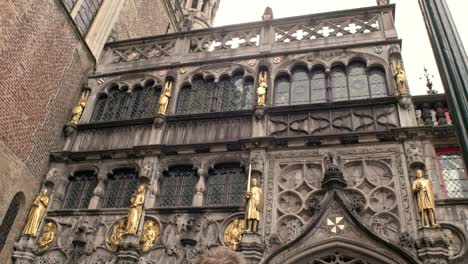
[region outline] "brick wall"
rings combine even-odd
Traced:
[[[92,58],[74,30],[58,0],[34,0],[14,1],[0,1],[0,9],[3,14],[0,18],[0,75],[0,160],[0,182],[0,221],[1,221],[12,197],[17,191],[24,191],[26,200],[19,214],[27,213],[32,198],[37,191],[43,176],[47,172],[48,152],[52,149],[59,148],[63,139],[61,133],[63,125],[67,122],[72,107],[78,101],[81,88],[85,76],[93,64]],[[8,243],[1,252],[0,259],[11,254],[12,244]],[[15,224],[13,229],[19,230],[24,222],[23,218]],[[9,236],[10,242],[17,238],[18,232],[13,237]]]
[[[166,34],[165,33],[170,20],[164,5],[163,0],[127,0],[124,5],[120,16],[113,29],[112,36],[117,40],[136,38],[154,35]],[[173,28],[168,31],[173,33]]]

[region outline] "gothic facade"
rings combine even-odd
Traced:
[[[12,257],[15,263],[191,263],[194,258],[212,247],[226,246],[243,253],[249,263],[466,263],[468,224],[468,178],[461,160],[444,95],[411,96],[405,76],[401,47],[394,24],[395,6],[386,4],[364,8],[273,20],[272,12],[265,12],[262,21],[209,29],[220,1],[180,1],[185,16],[192,19],[190,27],[202,29],[128,40],[116,40],[105,44],[94,71],[83,88],[80,101],[70,114],[70,120],[65,126],[63,147],[50,152],[49,170],[41,188],[49,190],[48,202],[36,236],[19,236]],[[246,193],[253,195],[252,178],[257,181],[259,218],[257,231],[245,232]],[[422,215],[416,174],[419,169],[423,172],[434,206],[423,206]],[[144,201],[139,212],[136,201],[140,185],[143,189]],[[425,221],[424,210],[433,210],[436,224]],[[136,219],[137,232],[132,235],[127,232],[131,219]]]

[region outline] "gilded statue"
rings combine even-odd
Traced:
[[[155,241],[159,238],[160,234],[160,228],[158,224],[158,223],[153,220],[145,220],[143,228],[143,231],[140,243],[144,252],[149,250],[154,245]]]
[[[126,229],[126,222],[123,218],[116,223],[114,225],[111,235],[106,240],[110,247],[115,250],[120,242],[123,236],[126,232],[125,227]]]
[[[248,186],[248,191],[246,195],[247,204],[246,209],[246,215],[247,227],[245,231],[250,233],[254,233],[258,232],[258,224],[260,220],[260,214],[262,210],[262,190],[257,185],[257,180],[252,178],[251,185],[253,186]]]
[[[407,77],[405,71],[404,71],[401,63],[399,62],[398,62],[395,67],[395,71],[394,76],[399,94],[404,94],[408,93],[408,89],[406,85]]]
[[[425,227],[434,227],[439,226],[435,222],[435,210],[434,212],[435,206],[434,195],[431,181],[424,178],[424,173],[420,168],[416,172],[416,180],[413,182],[412,189],[416,196],[418,209],[419,213],[421,214],[422,224]]]
[[[160,114],[165,115],[166,113],[170,98],[171,98],[172,89],[172,85],[173,85],[172,81],[167,81],[165,84],[164,90],[159,99],[159,103],[158,114]]]
[[[226,246],[230,247],[231,249],[236,250],[237,245],[240,243],[242,236],[243,231],[244,233],[244,226],[245,224],[243,219],[236,218],[229,224],[227,226],[224,233],[224,239]]]
[[[53,222],[47,222],[44,226],[44,230],[42,234],[39,238],[37,242],[38,248],[41,251],[47,249],[54,240],[56,236],[57,232],[57,225]]]
[[[265,106],[266,104],[266,94],[268,86],[267,72],[266,71],[262,71],[259,75],[259,84],[257,90],[257,105],[260,106]]]
[[[129,234],[136,235],[137,233],[141,217],[145,198],[145,189],[146,185],[145,184],[141,184],[132,194],[130,201],[130,207],[128,213],[126,228],[126,233]]]
[[[43,188],[42,190],[33,202],[33,203],[29,212],[26,224],[23,230],[23,235],[26,235],[36,237],[37,232],[40,225],[47,209],[49,201],[48,191],[47,188]]]
[[[70,123],[77,125],[82,114],[86,105],[89,95],[89,91],[84,91],[82,94],[82,95],[79,102],[72,110],[72,115]]]

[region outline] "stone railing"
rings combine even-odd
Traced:
[[[452,121],[450,115],[445,94],[437,94],[435,95],[414,96],[413,99],[415,105],[416,113],[416,118],[419,126],[436,126],[451,125]]]
[[[173,67],[177,65],[216,61],[217,60],[249,57],[254,58],[261,56],[280,54],[291,52],[307,52],[327,48],[338,48],[342,46],[371,44],[377,41],[395,41],[397,37],[393,22],[394,5],[388,5],[349,10],[262,21],[257,22],[168,34],[144,38],[107,43],[97,66],[97,75],[128,70],[137,70],[145,68],[164,67]]]

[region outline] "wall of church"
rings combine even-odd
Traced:
[[[62,128],[69,116],[71,109],[78,99],[87,71],[92,67],[94,60],[68,17],[60,1],[41,0],[39,1],[1,1],[0,8],[6,15],[0,17],[0,60],[4,63],[0,64],[0,86],[2,91],[0,98],[0,142],[2,156],[0,160],[1,165],[0,178],[2,182],[0,192],[0,219],[3,219],[11,199],[15,193],[20,191],[24,193],[25,199],[11,233],[8,237],[8,243],[1,252],[0,259],[6,259],[11,253],[13,239],[17,238],[18,230],[23,224],[23,216],[29,208],[29,204],[47,168],[48,154],[51,149],[58,148],[62,140]]]

